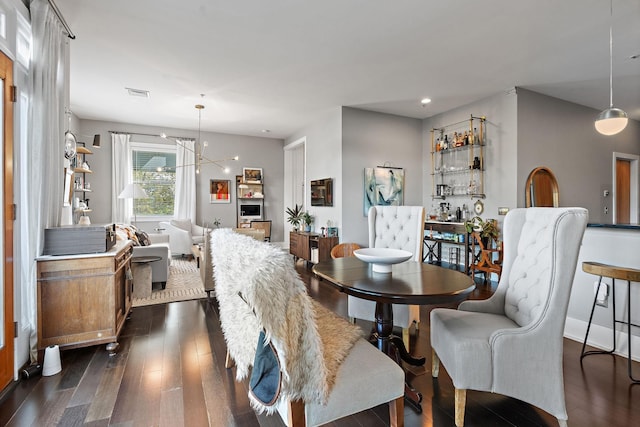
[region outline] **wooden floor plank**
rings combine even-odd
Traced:
[[[125,366],[121,365],[113,368],[106,369],[102,377],[88,411],[86,419],[87,422],[102,420],[111,417],[113,412],[114,406],[120,389],[125,368]]]
[[[79,427],[84,426],[84,421],[87,415],[89,408],[89,403],[84,405],[79,405],[66,408],[60,419],[59,424],[60,426],[71,427]]]
[[[85,405],[91,403],[97,390],[109,359],[109,354],[105,351],[97,351],[93,353],[93,358],[87,367],[81,380],[76,388],[73,396],[68,405],[71,406]]]
[[[208,425],[206,424],[185,424],[185,419],[182,389],[177,388],[177,389],[162,391],[161,394],[160,417],[159,416],[160,421],[159,425],[162,427],[179,427],[193,425]]]
[[[140,395],[141,389],[141,380],[144,367],[145,361],[148,356],[148,347],[149,335],[134,337],[124,371],[122,376],[111,417],[111,422],[116,423],[132,421],[135,416],[137,403],[136,401]]]
[[[65,389],[52,394],[43,407],[39,416],[35,423],[36,426],[55,426],[59,424],[68,402],[71,399],[74,389]]]

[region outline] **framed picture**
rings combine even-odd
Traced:
[[[210,203],[230,203],[230,180],[218,180],[210,179]]]
[[[404,181],[404,171],[402,168],[388,167],[378,167],[374,168],[365,168],[364,173],[364,216],[367,216],[371,206],[398,206],[403,205]]]
[[[73,170],[69,168],[64,168],[64,179],[63,202],[63,206],[71,206],[72,199],[74,187],[74,174]]]
[[[262,181],[262,168],[243,168],[243,179],[245,183],[261,183]]]

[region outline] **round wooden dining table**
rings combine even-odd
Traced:
[[[426,305],[451,303],[465,299],[476,288],[472,278],[460,272],[422,262],[408,261],[393,265],[391,273],[377,273],[372,271],[372,266],[354,257],[346,257],[321,262],[313,266],[312,271],[318,276],[348,295],[376,302],[375,315],[375,330],[372,337],[378,348],[400,364],[402,359],[409,364],[419,366],[425,364],[425,358],[415,358],[408,354],[401,338],[393,334],[393,317],[392,304]],[[420,412],[422,396],[407,383],[405,387],[405,398]]]

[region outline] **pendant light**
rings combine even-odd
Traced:
[[[601,112],[598,116],[595,122],[595,128],[601,134],[609,136],[614,135],[622,131],[626,126],[628,122],[627,114],[621,109],[613,107],[613,49],[612,26],[613,19],[612,6],[613,0],[611,0],[610,7],[610,25],[609,42],[610,64],[610,77],[609,81],[610,97],[610,104],[609,108]]]

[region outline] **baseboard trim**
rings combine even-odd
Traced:
[[[598,325],[592,323],[589,338],[588,345],[601,349],[609,350],[612,345],[612,329]],[[565,324],[564,337],[582,343],[586,333],[588,322],[568,317]],[[614,353],[625,358],[628,356],[628,342],[626,328],[626,324],[623,330],[616,330],[616,337],[617,347]],[[640,340],[638,336],[632,335],[631,339],[632,355],[632,360],[640,362]]]

